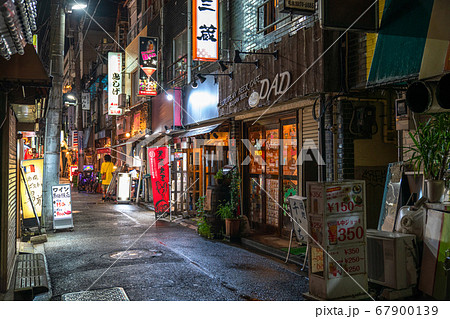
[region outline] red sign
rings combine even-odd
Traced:
[[[169,212],[170,208],[169,199],[170,201],[169,180],[169,153],[167,147],[161,147],[157,148],[148,148],[148,155],[150,172],[152,184],[154,206],[156,214],[161,214]]]
[[[109,148],[98,148],[97,150],[96,148],[97,154],[111,154],[111,149]]]

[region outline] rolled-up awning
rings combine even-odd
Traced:
[[[223,122],[207,126],[196,128],[191,129],[177,136],[179,138],[186,137],[190,137],[205,134],[213,132],[214,130],[222,124],[222,123]]]
[[[379,33],[367,83],[367,86],[370,87],[402,82],[411,79],[418,78],[421,66],[434,0],[386,0]]]

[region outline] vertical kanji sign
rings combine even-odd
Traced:
[[[206,61],[214,61],[218,60],[218,31],[219,27],[218,18],[218,0],[193,0],[193,38],[192,36],[193,44],[193,60]]]
[[[170,180],[169,173],[169,151],[167,147],[159,147],[157,148],[148,148],[148,154],[149,166],[152,184],[153,196],[154,207],[156,215],[160,214],[169,213],[170,211],[170,193],[169,184]]]
[[[122,53],[110,52],[108,54],[108,115],[122,115],[122,109],[119,108],[119,96],[122,92]]]

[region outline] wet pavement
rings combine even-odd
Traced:
[[[308,292],[308,280],[300,271],[300,267],[248,251],[239,246],[216,240],[209,240],[199,236],[194,230],[177,224],[155,219],[154,212],[134,205],[103,203],[100,195],[80,193],[72,192],[73,204],[74,231],[60,231],[48,234],[48,241],[45,245],[45,251],[52,289],[52,300],[67,300],[77,292],[107,290],[111,288],[122,288],[129,300],[185,301],[190,300],[222,300],[226,301],[245,300],[303,300],[302,293]]]

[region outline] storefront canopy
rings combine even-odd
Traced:
[[[177,135],[178,138],[189,137],[205,134],[210,133],[213,131],[223,123],[217,123],[219,124],[215,124],[198,128],[191,129],[185,132],[178,136]]]
[[[368,87],[378,86],[387,84],[398,83],[411,79],[417,78],[419,74],[427,36],[431,14],[433,8],[434,0],[386,0],[385,8],[383,14],[375,51],[367,83]]]
[[[0,89],[8,92],[8,102],[12,105],[20,123],[34,123],[39,116],[36,110],[36,100],[48,97],[49,90],[52,84],[52,80],[48,75],[40,59],[32,45],[25,46],[23,55],[16,54],[12,55],[10,61],[0,58]]]

